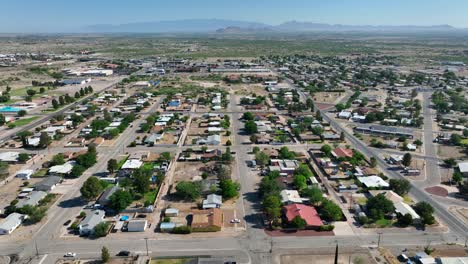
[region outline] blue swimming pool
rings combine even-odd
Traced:
[[[129,220],[129,216],[123,216],[119,219],[122,221],[126,221]]]
[[[6,107],[1,107],[0,110],[0,112],[18,112],[22,109],[20,108],[9,106],[4,106]]]

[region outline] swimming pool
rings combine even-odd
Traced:
[[[4,106],[6,107],[1,107],[0,110],[0,112],[18,112],[22,109],[20,108],[9,106]]]
[[[129,220],[129,216],[124,215],[124,217],[123,215],[120,219],[121,221],[125,221]]]

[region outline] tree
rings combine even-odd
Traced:
[[[370,160],[370,165],[373,169],[374,168],[377,166],[377,159],[375,157],[371,157]]]
[[[160,156],[160,159],[164,161],[170,161],[172,157],[171,158],[171,153],[169,152],[162,152]]]
[[[75,92],[74,97],[76,98],[74,99],[79,99],[80,97],[80,93],[79,92]]]
[[[294,152],[290,151],[289,150],[285,145],[284,147],[282,147],[279,151],[279,158],[282,159],[292,159],[296,158],[296,154]]]
[[[458,145],[457,146],[461,144],[461,142],[463,139],[460,135],[453,133],[450,137],[450,143],[454,145]]]
[[[307,223],[304,219],[299,216],[297,216],[293,218],[293,219],[290,223],[290,224],[292,227],[300,230],[305,229]]]
[[[393,203],[389,200],[382,194],[378,194],[378,195],[372,197],[368,199],[367,204],[367,209],[369,212],[369,217],[375,221],[376,221],[383,218],[385,214],[392,213],[395,209]]]
[[[94,233],[93,233],[95,237],[102,237],[106,236],[109,229],[109,222],[102,222],[98,224],[93,228]]]
[[[321,214],[323,218],[327,221],[337,221],[342,219],[343,214],[341,209],[337,204],[332,201],[328,200],[324,200],[322,203],[321,208]]]
[[[406,167],[409,167],[411,165],[412,161],[412,155],[409,153],[405,153],[402,160],[402,164]]]
[[[323,201],[324,199],[322,191],[317,187],[313,186],[315,187],[309,188],[308,188],[302,191],[302,195],[307,198],[308,198],[310,203],[313,205],[317,205]]]
[[[460,184],[463,180],[463,176],[462,173],[461,173],[458,171],[454,171],[453,175],[452,176],[453,183],[454,181],[456,184]]]
[[[26,115],[27,113],[27,111],[25,110],[20,110],[17,112],[17,116],[22,117]]]
[[[331,154],[332,149],[331,146],[330,146],[326,144],[321,147],[321,151],[327,156],[329,157]]]
[[[52,105],[54,109],[58,109],[59,108],[59,104],[57,100],[55,99],[56,98],[52,99]]]
[[[445,159],[444,162],[444,163],[447,167],[452,168],[456,166],[457,164],[456,160],[452,158],[447,158],[449,159]]]
[[[37,92],[33,89],[28,89],[26,92],[28,96],[34,96]]]
[[[110,196],[110,207],[116,211],[119,212],[123,210],[129,206],[132,202],[133,200],[131,193],[125,190],[117,190],[115,193]]]
[[[81,176],[84,172],[87,169],[81,165],[77,164],[75,164],[72,169],[70,173],[70,177],[77,178]]]
[[[340,112],[344,110],[345,108],[346,110],[346,106],[344,104],[340,103],[338,104],[336,104],[335,107],[338,112]]]
[[[411,215],[407,213],[407,214],[404,215],[398,214],[397,218],[398,220],[398,224],[402,227],[406,227],[412,224],[413,223],[413,219]]]
[[[30,224],[34,224],[39,222],[44,218],[46,214],[47,208],[43,207],[34,206],[28,205],[26,205],[19,209],[20,213],[27,214],[28,216],[27,222]]]
[[[254,115],[250,112],[245,112],[242,117],[243,120],[249,121],[254,119]]]
[[[101,260],[103,263],[107,263],[110,259],[110,254],[108,249],[106,248],[108,247],[103,246],[101,252]]]
[[[84,199],[89,201],[93,200],[98,197],[99,193],[100,195],[103,190],[103,187],[100,181],[97,177],[89,177],[83,184],[83,185],[80,190],[81,194]]]
[[[62,96],[59,97],[59,102],[62,107],[65,103],[64,97]]]
[[[281,216],[281,208],[282,204],[280,199],[278,195],[269,195],[264,198],[262,203],[263,207],[263,209],[269,221],[273,221]]]
[[[435,219],[433,215],[434,211],[434,209],[429,203],[422,201],[420,202],[418,202],[414,207],[415,211],[421,216],[423,226],[424,225],[431,225],[435,223]]]
[[[18,156],[18,161],[21,162],[26,162],[30,158],[29,154],[25,153],[20,153]]]
[[[298,167],[294,172],[294,174],[298,175],[302,175],[306,177],[307,178],[313,177],[314,176],[312,172],[309,168],[307,164],[300,164]]]
[[[2,114],[0,114],[0,126],[5,124],[6,122],[5,116]]]
[[[65,163],[66,162],[65,159],[64,155],[61,153],[59,153],[55,155],[52,158],[51,162],[52,164],[50,165],[61,165]]]
[[[220,183],[221,194],[224,200],[228,200],[238,196],[238,191],[240,187],[239,183],[235,182],[230,179],[224,179],[226,180],[221,180]]]
[[[142,194],[147,193],[150,189],[150,180],[152,175],[152,171],[144,168],[145,167],[141,167],[133,172],[132,176],[134,180],[133,183],[134,186],[136,191]]]
[[[20,139],[22,143],[22,145],[25,149],[28,146],[27,139],[29,136],[32,136],[32,133],[29,131],[23,131],[18,133],[17,134],[17,135]]]
[[[83,88],[81,88],[79,92],[80,94],[80,96],[84,96],[85,94],[85,92]]]
[[[245,132],[250,135],[250,134],[254,134],[258,132],[258,130],[257,126],[255,122],[251,120],[250,120],[246,122],[244,128]]]
[[[199,183],[182,181],[177,184],[176,189],[176,193],[180,198],[185,200],[194,201],[199,198],[200,198],[201,194],[201,187]]]
[[[300,191],[306,188],[307,188],[307,180],[305,176],[299,174],[294,176],[293,182],[297,190],[298,189]]]
[[[39,147],[44,148],[45,148],[51,143],[51,139],[47,133],[43,132],[40,135]]]
[[[257,146],[255,146],[254,148],[253,146],[252,153],[257,154],[259,151],[260,153],[260,148]]]
[[[107,169],[110,173],[114,173],[118,168],[118,163],[116,159],[110,159],[109,161],[108,159],[107,165]]]
[[[390,179],[389,183],[390,187],[393,191],[399,195],[403,195],[407,194],[410,190],[411,189],[411,185],[409,181],[405,179]]]
[[[255,159],[257,164],[260,166],[264,166],[268,164],[270,159],[270,158],[266,153],[262,152],[257,152],[255,155]]]
[[[39,93],[41,93],[41,94],[45,92],[47,90],[43,87],[40,87]]]
[[[225,152],[221,155],[221,160],[225,162],[231,162],[233,159],[231,152],[231,151],[230,147],[227,147]]]

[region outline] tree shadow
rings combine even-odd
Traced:
[[[71,199],[65,200],[64,200],[58,203],[58,206],[62,208],[66,208],[79,207],[85,206],[87,203],[85,200],[80,197],[76,197]]]

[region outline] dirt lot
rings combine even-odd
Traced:
[[[336,100],[340,98],[345,93],[339,93],[321,92],[317,92],[319,93],[315,93],[313,97],[314,102],[327,103],[328,103],[332,104],[336,102]]]
[[[230,89],[237,95],[247,96],[252,94],[253,93],[259,96],[266,96],[269,94],[268,93],[264,87],[265,86],[263,86],[259,84],[231,84]]]
[[[461,148],[455,146],[451,146],[440,144],[438,144],[437,147],[437,155],[444,159],[449,158],[453,158],[457,159],[462,158],[466,156]]]
[[[174,174],[174,180],[173,185],[176,186],[178,182],[183,181],[188,181],[201,180],[202,169],[208,166],[213,164],[215,162],[209,162],[205,164],[201,162],[177,162]]]
[[[328,264],[333,263],[334,259],[334,255],[282,255],[281,258],[281,263],[288,264],[303,264],[307,263],[314,264]],[[352,258],[350,263],[371,264],[377,263],[367,254],[353,254],[352,255],[346,254],[340,254],[338,259],[338,263],[343,264],[349,263],[350,257]]]

